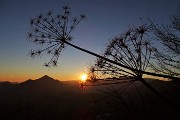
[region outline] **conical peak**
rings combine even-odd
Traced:
[[[47,75],[42,76],[44,77],[39,78],[40,81],[40,79],[45,80],[55,80]]]

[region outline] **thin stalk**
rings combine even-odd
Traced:
[[[88,50],[82,48],[70,43],[69,42],[65,40],[60,40],[63,42],[77,49],[92,55],[96,57],[101,58],[109,62],[117,65],[127,69],[133,71],[139,72],[144,74],[149,75],[160,77],[172,79],[176,80],[180,80],[180,78],[178,77],[169,76],[169,75],[160,74],[149,72],[144,71],[135,69],[124,65],[120,63],[118,63],[114,61],[104,57]]]
[[[148,72],[143,71],[132,68],[124,65],[120,63],[118,63],[112,60],[106,58],[97,54],[82,48],[72,44],[68,42],[64,39],[61,41],[75,48],[87,53],[92,55],[103,59],[107,61],[120,66],[130,70],[138,72],[142,74],[145,74],[155,76],[167,78],[180,80],[180,78],[166,75],[159,74]],[[148,88],[161,99],[164,101],[176,110],[180,111],[179,105],[178,107],[175,103],[174,103],[161,94],[156,90],[148,83],[142,78],[142,75],[139,79],[140,82],[142,83]],[[119,84],[117,83],[110,83],[113,84]]]

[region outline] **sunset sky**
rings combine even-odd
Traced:
[[[141,17],[145,22],[149,18],[160,24],[169,22],[169,16],[175,13],[177,9],[180,4],[179,0],[1,0],[0,3],[0,71],[0,81],[5,81],[20,82],[24,81],[28,79],[35,79],[40,77],[46,74],[56,79],[63,80],[73,80],[80,79],[80,76],[95,59],[96,58],[92,56],[75,49],[69,46],[64,50],[60,57],[58,62],[58,66],[54,68],[47,68],[42,65],[49,60],[48,55],[44,55],[40,58],[33,59],[27,55],[29,50],[36,47],[36,44],[30,43],[27,39],[27,31],[28,33],[30,19],[35,17],[41,13],[46,13],[50,10],[61,13],[63,5],[69,5],[71,8],[72,16],[76,16],[80,14],[85,14],[88,18],[84,21],[82,21],[72,35],[74,39],[73,40],[73,44],[75,44],[99,54],[103,51],[104,47],[108,40],[121,33],[127,29],[131,25],[137,25],[142,23]]]

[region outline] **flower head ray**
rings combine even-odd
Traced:
[[[59,56],[62,51],[66,46],[64,42],[64,41],[68,41],[69,42],[72,40],[71,33],[77,26],[81,21],[81,20],[85,19],[85,16],[84,15],[80,15],[80,17],[75,17],[73,20],[71,16],[70,7],[68,6],[64,6],[63,8],[63,12],[60,14],[55,15],[52,11],[50,11],[46,14],[41,14],[35,18],[31,19],[30,22],[30,29],[28,33],[28,37],[30,40],[32,42],[36,44],[41,46],[40,49],[36,50],[31,50],[29,53],[30,56],[33,57],[39,56],[40,54],[47,53],[51,55],[53,55],[52,56],[49,62],[44,64],[44,66],[48,67],[53,66],[57,66]]]

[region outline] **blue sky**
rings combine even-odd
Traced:
[[[51,10],[55,12],[62,12],[62,6],[67,5],[71,7],[72,16],[76,16],[80,14],[85,14],[88,18],[84,21],[82,21],[72,35],[74,39],[72,43],[97,53],[101,53],[106,44],[108,40],[112,38],[126,30],[129,26],[141,24],[143,22],[139,19],[142,18],[145,23],[148,16],[151,19],[160,24],[164,23],[165,24],[169,22],[169,16],[175,13],[177,9],[180,4],[179,0],[1,0],[0,3],[0,16],[1,14],[0,23],[0,81],[6,81],[4,80],[15,81],[23,81],[30,78],[33,79],[40,77],[46,74],[60,80],[64,80],[79,79],[84,70],[96,59],[92,56],[77,50],[69,46],[65,49],[60,57],[58,67],[48,69],[43,66],[44,62],[47,62],[49,59],[48,55],[44,55],[40,58],[31,59],[27,54],[30,49],[38,47],[27,40],[27,31],[28,33],[30,19],[35,17],[41,13],[45,13]]]

